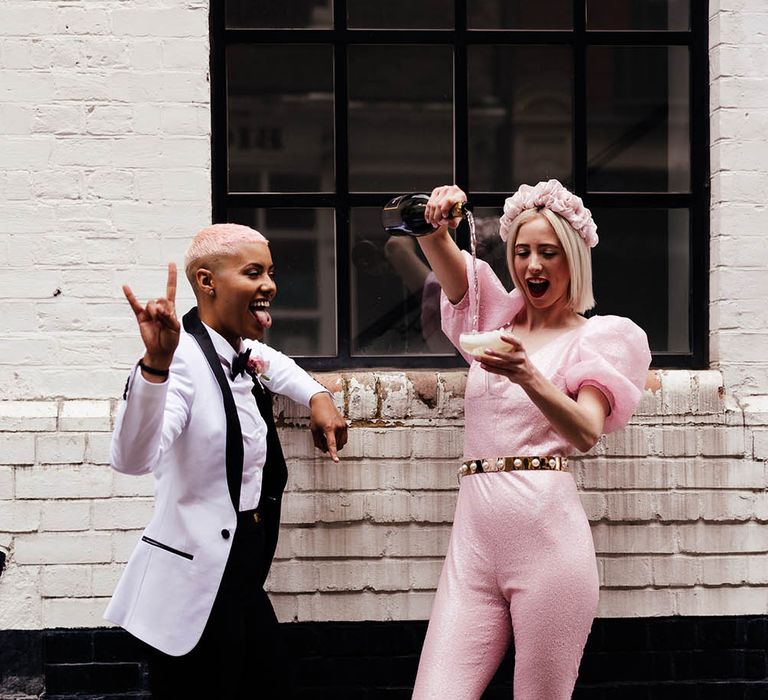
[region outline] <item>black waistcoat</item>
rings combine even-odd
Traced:
[[[263,473],[261,494],[258,509],[265,532],[264,564],[263,569],[265,578],[271,564],[277,544],[282,496],[287,480],[287,468],[274,422],[271,393],[254,379],[253,393],[259,411],[267,426],[266,447],[266,458]],[[236,513],[239,508],[243,468],[243,446],[241,429],[236,407],[230,387],[217,353],[205,327],[199,318],[197,308],[193,307],[183,318],[184,329],[198,342],[221,390],[226,419],[226,475],[230,496]]]

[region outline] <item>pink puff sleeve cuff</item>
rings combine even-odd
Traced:
[[[590,319],[579,340],[578,361],[565,372],[567,392],[575,396],[583,385],[592,385],[601,390],[608,400],[611,411],[605,422],[604,432],[608,433],[624,428],[636,409],[641,399],[651,359],[646,333],[628,319],[615,316],[598,316]]]

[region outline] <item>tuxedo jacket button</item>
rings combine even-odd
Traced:
[[[222,529],[221,534],[222,538],[227,539],[229,539],[230,535],[230,533],[228,529]]]

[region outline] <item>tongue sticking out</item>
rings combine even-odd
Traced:
[[[271,327],[272,321],[270,313],[264,309],[259,309],[252,312],[258,322],[263,328],[267,329]]]

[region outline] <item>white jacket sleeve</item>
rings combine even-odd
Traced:
[[[169,378],[163,383],[152,383],[145,380],[137,366],[129,377],[124,400],[118,414],[111,444],[110,464],[117,471],[128,474],[144,474],[152,471],[159,462],[163,454],[181,433],[187,423],[193,395],[193,386],[185,364],[177,351],[172,364]]]
[[[298,404],[308,407],[311,397],[320,392],[327,392],[326,388],[315,380],[292,359],[280,352],[258,341],[245,341],[252,349],[252,357],[259,357],[269,364],[260,379],[271,392],[286,396]]]

